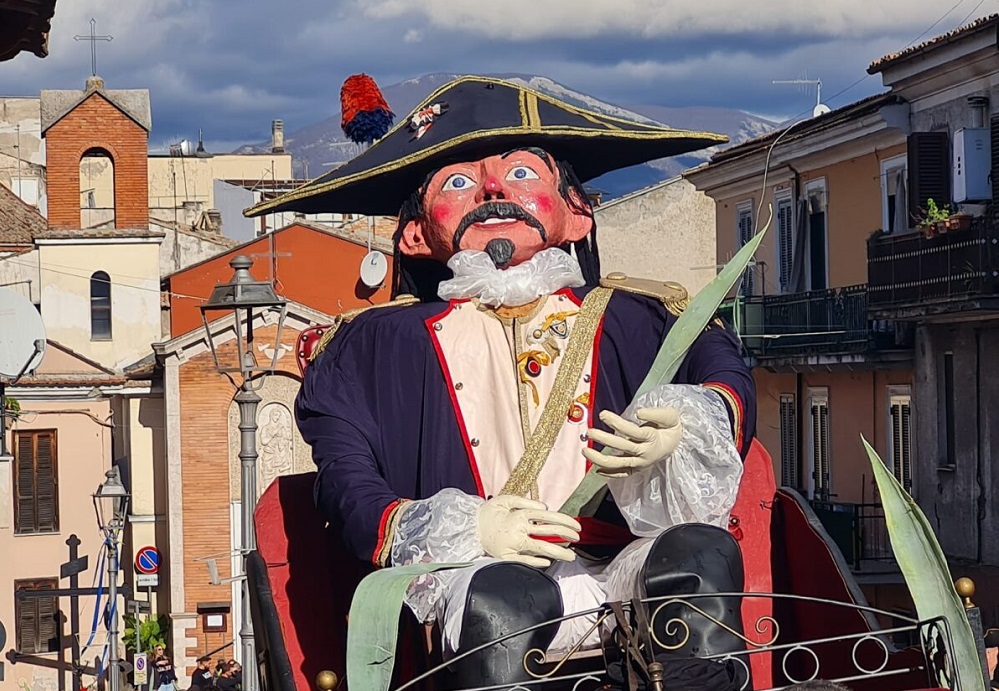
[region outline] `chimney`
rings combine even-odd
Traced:
[[[283,120],[277,119],[272,122],[272,142],[271,153],[284,153],[284,141]]]
[[[985,127],[985,122],[987,118],[987,114],[989,103],[989,98],[981,96],[971,96],[967,100],[971,110],[971,128],[981,128]]]
[[[215,232],[221,234],[222,230],[222,218],[220,210],[216,209],[208,209],[206,212],[211,228]]]

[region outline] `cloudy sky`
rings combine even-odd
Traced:
[[[153,107],[153,146],[196,136],[200,126],[214,151],[269,138],[270,120],[283,117],[287,132],[339,113],[339,88],[346,76],[363,70],[384,86],[429,72],[516,72],[540,74],[612,103],[732,107],[771,117],[793,117],[814,105],[814,90],[771,83],[774,79],[821,78],[824,101],[834,108],[881,90],[880,77],[866,75],[866,66],[880,56],[946,32],[975,19],[999,11],[998,0],[493,0],[59,0],[52,28],[49,57],[41,59],[26,53],[0,65],[0,95],[35,96],[41,88],[81,88],[90,71],[89,43],[73,40],[75,34],[89,34],[89,18],[96,17],[98,34],[112,34],[113,42],[98,44],[98,69],[110,88],[149,88]]]

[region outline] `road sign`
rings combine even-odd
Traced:
[[[160,553],[155,547],[147,546],[139,549],[136,554],[135,561],[135,568],[138,573],[143,574],[157,574],[160,563]]]
[[[143,574],[141,573],[136,575],[135,585],[138,587],[158,587],[159,581],[158,574]]]
[[[130,600],[132,599],[126,601],[126,609],[130,611],[136,611],[140,613],[149,613],[151,610],[151,603],[147,601]]]
[[[134,656],[134,675],[133,682],[135,687],[141,687],[147,683],[147,658],[145,653],[139,653]]]

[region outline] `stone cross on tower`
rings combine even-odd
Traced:
[[[84,40],[91,42],[92,64],[92,76],[97,76],[97,54],[96,49],[97,41],[113,41],[112,35],[96,35],[96,20],[92,17],[90,21],[91,28],[89,36],[85,35],[78,35],[74,36],[75,41]]]

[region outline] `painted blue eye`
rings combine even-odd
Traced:
[[[464,174],[456,173],[448,178],[442,186],[442,190],[461,190],[466,188],[470,185],[474,184],[474,180]]]
[[[510,170],[507,176],[506,180],[519,180],[519,181],[531,179],[539,179],[538,175],[534,170],[527,166],[518,166]]]

